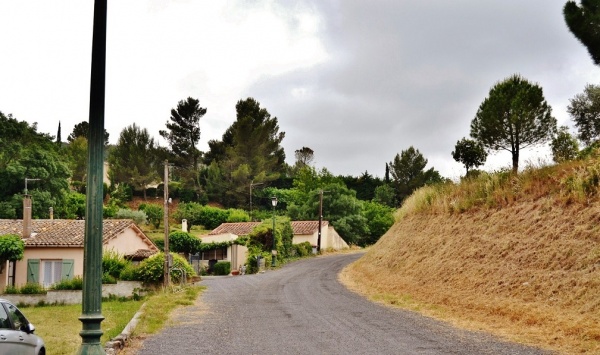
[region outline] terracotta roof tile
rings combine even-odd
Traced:
[[[319,221],[292,221],[291,224],[293,231],[293,235],[305,235],[312,234],[318,231]],[[321,228],[328,228],[328,221],[322,221]]]
[[[224,223],[208,234],[211,235],[216,235],[228,233],[240,236],[247,235],[257,226],[261,224],[261,222],[240,222],[238,223]],[[319,221],[292,221],[291,224],[294,235],[303,235],[312,234],[318,231]],[[328,221],[322,221],[322,228],[328,228]]]
[[[84,243],[85,220],[35,219],[32,222],[32,235],[28,238],[23,238],[25,246],[36,247],[83,247]],[[103,244],[116,237],[127,228],[131,227],[139,234],[148,239],[132,220],[120,219],[108,219],[103,221]],[[0,235],[11,234],[22,235],[23,220],[0,220]],[[154,249],[154,245],[150,242],[149,248]]]
[[[236,223],[224,223],[219,226],[211,232],[210,231],[209,235],[217,235],[222,234],[229,233],[240,236],[248,235],[255,227],[261,224],[261,222],[240,222]]]

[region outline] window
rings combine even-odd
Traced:
[[[8,310],[8,314],[13,324],[13,329],[18,330],[22,330],[24,331],[26,326],[28,325],[28,321],[27,320],[24,316],[14,305],[10,304],[5,304]]]
[[[216,249],[205,251],[200,253],[200,260],[226,260],[227,258],[227,247]]]
[[[42,283],[44,287],[49,287],[57,282],[61,281],[62,269],[62,260],[43,260],[42,263],[43,272],[43,276]]]
[[[10,320],[9,322],[8,315],[2,305],[0,305],[0,306],[0,329],[11,329]]]

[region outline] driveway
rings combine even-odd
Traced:
[[[208,288],[194,305],[180,310],[173,315],[173,324],[167,327],[160,333],[146,339],[139,351],[139,355],[190,354],[495,354],[547,354],[541,350],[501,341],[489,335],[461,330],[412,312],[394,309],[373,303],[345,288],[337,279],[337,275],[344,266],[359,258],[362,254],[343,254],[306,259],[288,264],[279,269],[261,274],[207,279],[201,282]]]

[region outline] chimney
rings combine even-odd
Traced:
[[[32,230],[32,204],[31,195],[25,194],[23,201],[23,233],[22,238],[29,238],[31,234]]]
[[[49,219],[52,220],[53,220],[53,207],[49,207]]]

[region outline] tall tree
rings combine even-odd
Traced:
[[[47,217],[49,207],[54,207],[55,209],[63,203],[69,186],[68,181],[70,174],[66,157],[60,154],[53,137],[37,132],[37,124],[30,125],[24,121],[18,121],[10,115],[6,116],[0,111],[0,201],[4,201],[1,209],[3,214],[0,218],[14,218],[22,215],[22,196],[25,178],[41,179],[28,185],[28,193],[33,196],[33,218]]]
[[[466,169],[466,175],[469,175],[469,170],[474,167],[478,167],[484,164],[487,158],[487,153],[484,147],[480,142],[464,138],[463,138],[457,142],[455,146],[455,150],[451,153],[453,158],[458,162],[462,163]]]
[[[424,170],[428,161],[418,150],[411,146],[407,149],[396,155],[393,161],[389,163],[390,171],[396,191],[398,201],[402,202],[407,197],[418,188],[430,183],[442,181],[440,174],[432,168],[426,171]]]
[[[598,85],[587,84],[583,93],[578,94],[571,100],[567,110],[571,117],[573,119],[578,130],[578,138],[587,145],[589,145],[600,138],[600,86]]]
[[[78,190],[83,190],[80,188],[84,186],[86,182],[87,166],[88,142],[85,137],[79,136],[69,143],[65,150],[70,161],[69,165],[72,173],[72,180],[71,184]]]
[[[160,130],[159,132],[162,137],[166,139],[176,160],[175,163],[181,167],[190,168],[197,171],[199,160],[201,153],[196,147],[200,139],[200,119],[206,114],[207,109],[201,107],[198,99],[189,97],[185,100],[179,101],[177,107],[171,110],[170,122],[166,122],[167,130]]]
[[[246,205],[247,189],[251,182],[271,182],[277,179],[285,170],[285,154],[281,143],[286,133],[279,131],[278,121],[276,117],[272,117],[266,109],[261,107],[259,102],[252,98],[238,101],[236,105],[236,121],[224,132],[222,141],[209,141],[210,150],[207,154],[206,164],[216,161],[219,165],[223,180],[226,185],[226,200],[221,202],[230,207],[241,207]]]
[[[544,98],[542,88],[536,84],[532,84],[519,75],[514,75],[493,86],[490,90],[489,95],[480,106],[471,124],[471,137],[482,143],[486,149],[495,151],[506,150],[512,154],[513,173],[518,171],[520,149],[548,142],[556,131],[556,120],[551,114],[551,108]]]
[[[582,44],[587,48],[590,55],[596,65],[600,65],[600,36],[598,35],[600,32],[600,0],[581,0],[580,6],[574,1],[567,1],[563,9],[563,14],[567,25],[569,29]]]
[[[56,138],[56,142],[58,146],[61,146],[62,142],[61,135],[61,122],[59,121],[58,129]]]
[[[158,176],[156,166],[158,163],[155,152],[156,146],[154,138],[150,137],[147,129],[141,129],[135,123],[123,129],[116,145],[111,151],[109,155],[110,176],[112,180],[118,183],[127,183],[138,189],[142,189],[145,200],[147,186],[155,182],[160,181],[160,177]]]
[[[311,149],[307,147],[302,147],[302,148],[295,151],[296,165],[299,167],[303,166],[310,165],[314,158],[314,151]]]
[[[71,142],[78,137],[83,137],[87,139],[88,138],[89,130],[89,125],[88,121],[82,121],[74,126],[72,133],[67,137],[67,141],[70,143]],[[109,141],[109,133],[104,128],[104,146],[108,145]]]
[[[552,151],[553,156],[553,160],[558,163],[575,159],[577,157],[579,150],[579,146],[577,140],[570,134],[567,126],[561,126],[558,131],[557,135],[553,139],[550,144]]]

